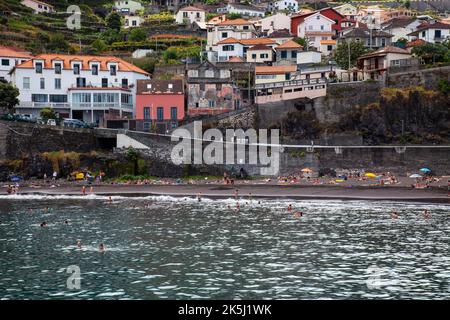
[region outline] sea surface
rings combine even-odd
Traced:
[[[368,201],[239,199],[240,210],[235,199],[215,199],[174,198],[168,196],[131,198],[115,196],[111,203],[103,196],[0,196],[0,299],[450,299],[450,205],[406,202]],[[391,211],[398,211],[398,220],[391,217]],[[105,253],[99,251],[100,242],[106,246]],[[430,211],[429,219],[422,216],[425,209]],[[286,209],[290,203],[295,208],[291,213]],[[77,240],[81,240],[81,249],[76,246]],[[294,215],[300,211],[305,214],[301,217]],[[45,220],[47,227],[39,226]]]

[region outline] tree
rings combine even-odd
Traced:
[[[0,109],[6,110],[10,113],[14,112],[14,108],[18,103],[19,105],[18,95],[19,97],[19,90],[11,84],[3,80],[4,81],[0,81]]]
[[[115,12],[111,12],[106,18],[106,25],[108,29],[117,30],[115,31],[120,31],[122,25],[121,16],[119,13]]]
[[[242,18],[242,15],[237,13],[230,13],[228,14],[227,15],[227,19],[232,20],[239,19],[237,18]]]
[[[134,148],[130,147],[127,151],[125,157],[127,160],[133,163],[133,174],[135,177],[138,173],[138,166],[139,154]]]
[[[308,47],[307,46],[307,41],[303,38],[296,38],[293,40],[304,48]]]
[[[45,108],[43,108],[40,112],[40,116],[44,122],[45,123],[50,119],[57,119],[57,116],[54,110],[54,109],[47,107]]]
[[[108,29],[101,33],[100,38],[101,39],[107,44],[110,45],[115,42],[121,41],[122,40],[121,37],[120,32],[119,34],[116,30],[110,29]]]
[[[410,9],[411,5],[410,0],[406,0],[403,2],[403,6],[407,9]]]
[[[432,64],[438,62],[450,62],[450,47],[449,42],[445,42],[442,44],[437,44],[427,43],[423,45],[413,47],[412,52],[414,55],[420,58],[427,64]]]
[[[95,53],[101,53],[108,50],[108,47],[104,40],[97,38],[93,43],[92,41],[91,47],[94,49]]]
[[[130,32],[128,40],[130,41],[137,42],[145,41],[147,37],[147,35],[144,29],[139,28],[135,28]]]
[[[335,59],[337,63],[341,68],[345,69],[349,69],[355,66],[358,57],[368,52],[367,48],[365,48],[362,42],[357,41],[353,41],[349,43],[341,43],[337,46],[335,54]],[[349,64],[349,54],[350,56],[350,67]]]
[[[59,33],[56,33],[50,37],[50,39],[46,47],[50,52],[59,53],[66,53],[70,50],[70,46],[68,42],[65,38],[63,34]]]

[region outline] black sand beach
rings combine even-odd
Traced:
[[[240,198],[248,198],[250,194],[254,198],[272,198],[313,199],[386,200],[416,201],[450,203],[450,198],[445,187],[435,187],[424,189],[413,189],[409,187],[395,186],[373,186],[369,187],[357,186],[336,186],[322,185],[316,186],[294,185],[256,184],[241,184],[237,185],[211,184],[179,185],[108,185],[104,184],[94,186],[93,194],[107,196],[111,195],[134,196],[159,195],[182,197],[187,196],[194,197],[201,193],[202,197],[217,198],[232,198],[236,189]],[[21,188],[19,194],[65,195],[82,195],[81,185],[67,185],[58,187],[40,186]],[[88,187],[85,193],[90,194]]]

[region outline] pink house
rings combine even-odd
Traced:
[[[170,128],[176,127],[179,121],[185,117],[185,103],[184,86],[182,80],[138,80],[137,83],[136,106],[135,119],[143,121],[143,130],[147,131],[151,129],[152,126],[165,124],[168,130],[168,124]]]

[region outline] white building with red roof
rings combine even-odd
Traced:
[[[415,39],[423,40],[430,43],[441,43],[450,38],[450,24],[442,23],[443,22],[438,22],[432,21],[434,22],[424,23],[416,28],[418,29],[408,34],[411,40],[417,40]]]
[[[10,77],[9,72],[17,65],[27,61],[33,58],[30,52],[20,48],[14,47],[0,46],[0,80],[10,81]]]
[[[111,56],[96,56],[49,54],[42,54],[16,66],[10,71],[12,83],[21,91],[19,97],[20,103],[16,108],[20,113],[32,114],[38,116],[42,108],[49,107],[55,109],[63,118],[75,118],[91,123],[99,122],[106,118],[123,117],[132,117],[134,113],[136,89],[136,81],[142,79],[149,79],[150,75],[145,71],[121,59]]]
[[[175,16],[175,20],[178,24],[182,24],[184,23],[189,24],[193,24],[194,22],[205,23],[206,17],[206,11],[202,9],[192,6],[186,6],[188,7],[181,8],[177,13]]]

